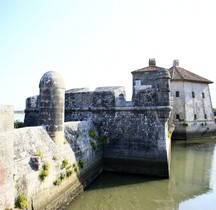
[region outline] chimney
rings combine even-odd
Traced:
[[[156,66],[156,63],[155,58],[150,58],[149,61],[149,66]]]
[[[173,62],[173,67],[175,67],[179,66],[179,60],[175,59]]]

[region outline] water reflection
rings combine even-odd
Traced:
[[[172,146],[172,154],[171,177],[170,179],[158,179],[150,177],[135,176],[118,174],[111,174],[105,173],[98,178],[68,209],[80,209],[99,210],[114,209],[118,210],[123,209],[144,209],[148,210],[155,209],[163,210],[204,209],[216,209],[214,206],[213,201],[216,197],[216,159],[214,154],[215,152],[216,139],[209,139],[204,141],[200,140],[188,142],[174,142]]]

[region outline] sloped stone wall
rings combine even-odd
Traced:
[[[14,182],[16,191],[15,192],[16,196],[21,193],[23,193],[28,197],[29,209],[40,210],[45,208],[48,209],[60,209],[61,206],[65,206],[83,191],[84,187],[88,186],[102,171],[103,166],[102,155],[102,149],[96,140],[91,138],[89,135],[89,130],[96,130],[91,122],[71,122],[65,123],[65,137],[64,144],[61,146],[54,143],[48,134],[45,128],[41,126],[16,129],[14,133],[15,137],[14,147],[15,163],[16,169],[15,167]],[[43,170],[44,163],[48,163],[50,167],[48,175],[42,182],[40,175]],[[54,183],[57,179],[61,177],[61,173],[66,178],[62,178],[61,184],[57,187]],[[33,158],[37,158],[40,160],[38,169],[34,166]],[[62,168],[62,162],[65,160],[69,161],[65,168]],[[97,150],[93,149],[91,142],[95,142]],[[72,169],[73,174],[70,176],[65,175]]]
[[[0,209],[13,208],[14,200],[14,192],[13,181],[14,163],[13,159],[14,154],[13,145],[14,136],[13,129],[14,125],[13,124],[13,119],[14,111],[13,106],[0,106]]]

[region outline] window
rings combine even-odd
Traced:
[[[202,94],[202,98],[205,98],[205,95],[203,91]]]
[[[204,114],[204,118],[207,119],[207,114]]]
[[[195,113],[194,115],[194,120],[198,119],[197,118],[197,115]]]
[[[176,91],[176,97],[179,97],[180,96],[179,91]]]
[[[135,86],[141,86],[141,80],[139,79],[135,79]]]
[[[195,98],[195,94],[196,93],[192,92],[192,98]]]
[[[180,120],[180,115],[178,113],[176,116],[176,119]]]

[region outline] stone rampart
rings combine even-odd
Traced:
[[[94,91],[90,91],[85,88],[68,90],[63,97],[63,80],[57,77],[58,74],[54,72],[44,74],[40,83],[40,96],[27,98],[25,124],[31,126],[35,124],[41,125],[41,117],[43,120],[43,126],[19,129],[15,133],[15,144],[16,170],[15,178],[16,188],[16,195],[23,190],[29,198],[29,204],[36,209],[58,209],[61,204],[69,202],[69,197],[73,198],[79,194],[102,170],[122,172],[151,175],[163,177],[169,177],[170,153],[170,140],[171,132],[169,120],[171,111],[169,81],[170,79],[168,71],[164,69],[160,69],[155,75],[154,82],[154,87],[148,84],[148,86],[135,87],[135,93],[132,101],[125,101],[125,91],[123,87],[102,87],[98,88]],[[70,168],[62,168],[62,164],[66,158],[73,167],[76,172],[58,186],[53,185],[57,180],[58,177],[63,180],[62,176],[67,176],[67,172]],[[59,126],[64,126],[64,134],[65,140],[60,144],[52,140]],[[41,180],[42,173],[46,163],[50,164],[49,176],[45,180]],[[61,125],[62,121],[59,117],[63,116],[59,111],[59,107],[64,104],[65,124]],[[79,162],[80,166],[80,174],[76,168]],[[58,160],[53,159],[57,154]],[[34,119],[30,119],[33,115]],[[35,167],[35,160],[37,164]]]
[[[103,168],[102,153],[101,147],[96,140],[89,136],[89,130],[96,130],[91,122],[84,121],[82,122],[71,122],[65,123],[65,140],[62,146],[56,144],[49,135],[44,127],[41,126],[16,129],[14,133],[15,137],[14,147],[15,163],[14,183],[15,185],[15,194],[17,197],[20,193],[24,193],[27,196],[29,209],[39,210],[44,209],[59,209],[66,205],[82,192],[84,188],[91,182],[101,173]],[[48,175],[42,180],[42,174],[44,170],[44,164],[49,164],[49,168]],[[97,149],[92,148],[91,141],[96,145]],[[60,180],[60,184],[54,184],[56,180]],[[63,162],[67,162],[65,166],[63,168]],[[35,159],[38,159],[37,164],[35,163]]]
[[[13,185],[14,163],[14,149],[13,145],[14,137],[13,127],[14,127],[13,123],[13,119],[14,111],[13,106],[0,106],[0,209],[13,208],[14,204],[14,189]]]

